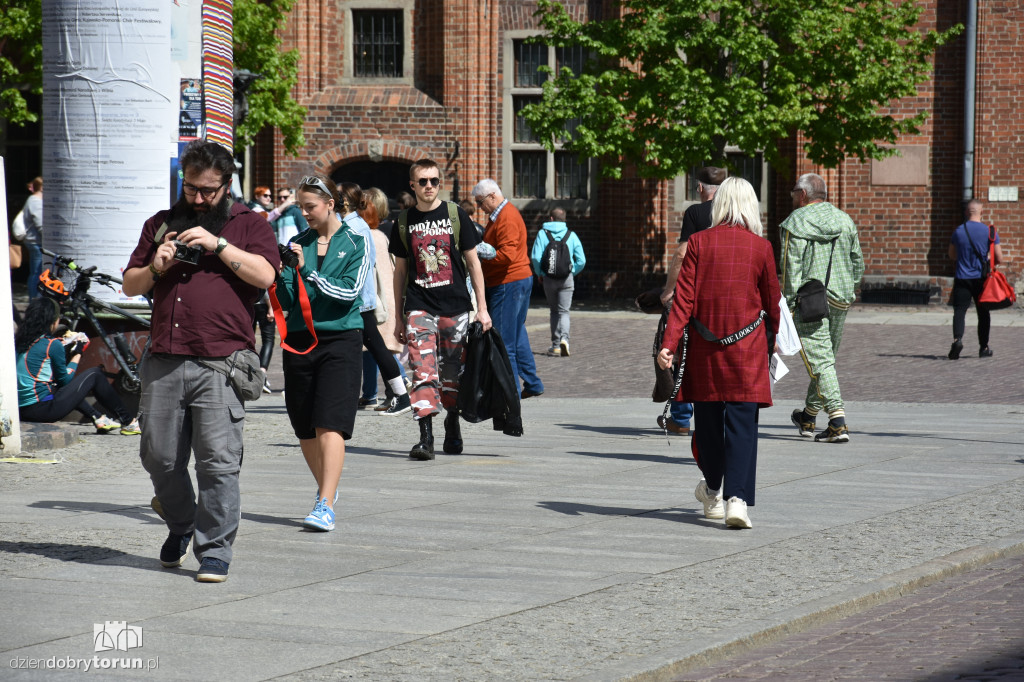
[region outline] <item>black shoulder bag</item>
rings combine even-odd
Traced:
[[[824,284],[816,279],[810,279],[797,290],[796,304],[801,322],[810,323],[818,322],[826,317],[828,313],[827,287],[830,277],[834,251],[838,237],[838,235],[832,242],[828,267]]]

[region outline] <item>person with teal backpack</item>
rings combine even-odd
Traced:
[[[533,244],[530,257],[534,273],[540,278],[550,310],[551,347],[547,351],[547,355],[568,357],[570,353],[569,343],[570,329],[570,311],[574,290],[575,277],[585,266],[586,260],[581,242],[577,234],[566,226],[566,211],[561,208],[554,208],[550,214],[550,221],[544,223]]]

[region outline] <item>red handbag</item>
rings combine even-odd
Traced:
[[[1013,305],[1016,300],[1016,294],[1004,275],[998,271],[994,259],[994,227],[990,227],[989,254],[990,273],[985,281],[982,292],[978,300],[979,304],[990,310],[1005,308]]]

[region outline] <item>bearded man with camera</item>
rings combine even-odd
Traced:
[[[273,230],[264,218],[230,199],[229,188],[235,165],[230,152],[219,144],[199,140],[190,144],[179,159],[183,173],[182,196],[170,210],[161,211],[147,220],[123,276],[123,292],[129,296],[152,294],[151,347],[141,365],[142,392],[140,420],[145,426],[140,447],[141,460],[155,487],[154,508],[158,508],[170,531],[159,554],[165,568],[179,568],[192,545],[201,566],[195,578],[201,582],[222,582],[226,579],[240,517],[239,474],[243,451],[244,403],[225,374],[216,369],[237,352],[254,349],[253,309],[261,290],[273,284],[281,262]],[[190,452],[195,454],[198,503],[188,470]]]

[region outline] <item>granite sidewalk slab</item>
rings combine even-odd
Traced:
[[[346,457],[336,531],[321,535],[300,529],[316,489],[289,428],[280,395],[252,404],[247,425],[242,522],[228,582],[218,585],[196,583],[193,557],[179,570],[163,570],[155,558],[167,531],[148,505],[152,490],[139,464],[136,438],[88,435],[61,450],[62,464],[0,471],[0,597],[9,616],[0,625],[0,668],[5,679],[82,679],[81,661],[141,660],[153,679],[482,680],[655,679],[694,655],[709,661],[732,645],[871,604],[936,578],[1024,548],[1024,410],[1019,405],[850,402],[852,441],[844,445],[815,444],[796,435],[787,415],[798,403],[784,400],[762,413],[757,506],[750,509],[754,529],[740,532],[703,518],[691,491],[700,478],[684,438],[667,438],[652,427],[657,407],[640,398],[536,398],[523,402],[526,436],[516,440],[492,431],[487,424],[465,426],[466,454],[423,463],[405,456],[417,433],[411,420],[361,412]],[[96,636],[118,628],[142,628],[142,647],[97,652]],[[92,669],[90,679],[139,679],[139,670]],[[80,665],[76,670],[45,669],[50,659]]]

